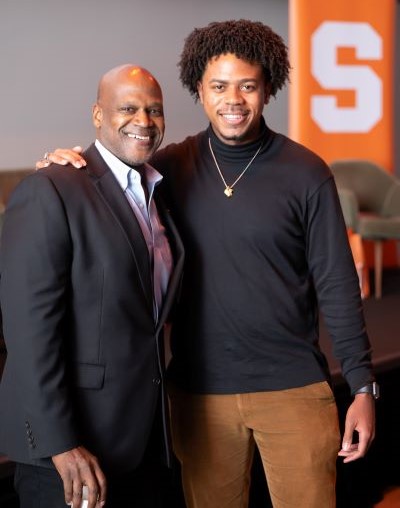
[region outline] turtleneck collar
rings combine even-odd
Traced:
[[[261,117],[260,133],[257,139],[248,143],[233,145],[227,144],[221,141],[216,135],[211,125],[211,123],[207,129],[207,135],[210,137],[213,150],[219,161],[223,163],[238,164],[247,161],[258,149],[263,142],[263,149],[266,146],[271,135],[271,131],[267,126],[263,117]]]

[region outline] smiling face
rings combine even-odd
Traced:
[[[264,105],[268,103],[270,92],[270,86],[265,80],[261,65],[253,64],[238,58],[232,54],[221,55],[210,59],[201,80],[198,84],[198,91],[200,100],[209,119],[215,133],[224,143],[234,145],[250,142],[257,138],[260,132],[260,121],[263,111]]]
[[[124,66],[111,71],[104,76],[100,83],[97,103],[93,106],[93,122],[96,128],[96,136],[102,144],[117,157],[125,163],[131,166],[138,166],[148,161],[160,145],[163,138],[165,126],[164,122],[162,93],[159,85],[153,76],[144,69],[132,66]]]

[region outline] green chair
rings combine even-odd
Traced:
[[[375,298],[380,299],[382,295],[382,250],[383,242],[387,240],[400,240],[400,180],[371,161],[358,159],[334,160],[330,165],[337,187],[346,225],[360,235],[362,239],[374,242],[375,294]]]

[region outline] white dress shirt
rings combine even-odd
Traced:
[[[120,185],[138,221],[147,245],[151,264],[153,271],[153,285],[154,293],[153,298],[155,319],[157,320],[168,285],[169,280],[173,267],[173,259],[165,229],[160,220],[153,197],[155,187],[162,181],[162,175],[148,164],[144,164],[144,169],[146,176],[144,184],[146,185],[148,193],[148,203],[141,182],[142,178],[139,172],[124,163],[103,146],[100,141],[96,139],[95,146],[113,173]]]

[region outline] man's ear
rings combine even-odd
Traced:
[[[102,110],[102,109],[97,103],[93,105],[92,112],[92,120],[95,127],[98,128],[101,126],[102,122],[102,115],[103,117]]]
[[[200,103],[203,104],[203,86],[200,80],[199,82],[198,80],[197,85],[197,90],[199,98]]]

